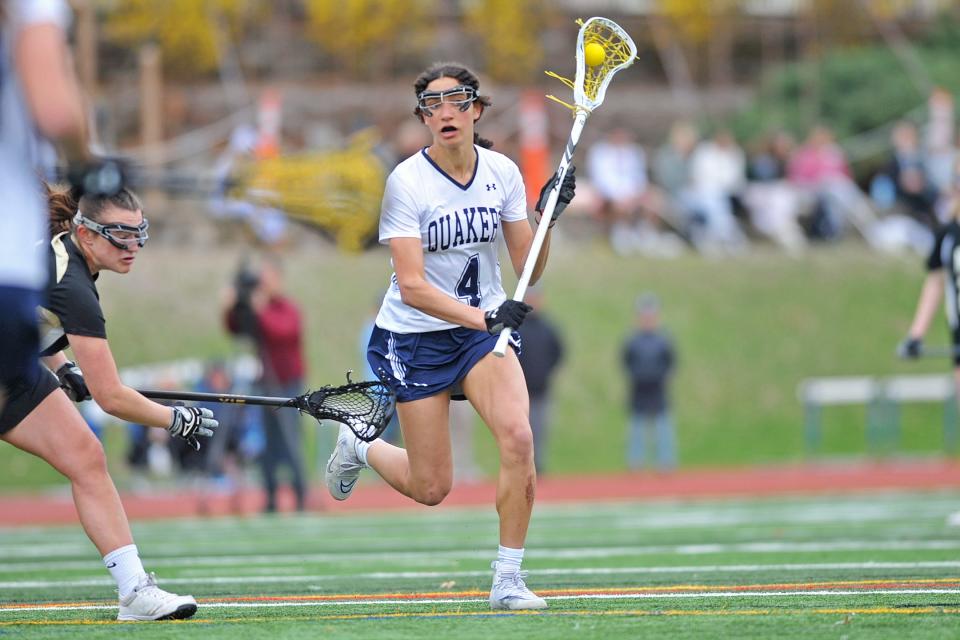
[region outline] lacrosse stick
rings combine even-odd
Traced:
[[[551,95],[547,97],[571,109],[574,114],[574,123],[556,174],[556,179],[545,206],[519,281],[512,299],[519,301],[523,300],[536,262],[545,239],[550,220],[557,203],[562,185],[587,118],[603,102],[608,85],[617,72],[630,66],[635,60],[637,53],[636,45],[625,31],[613,21],[600,17],[594,17],[584,22],[577,21],[581,26],[577,40],[576,58],[577,64],[575,80],[571,81],[552,72],[546,72],[550,76],[558,79],[574,91],[574,105],[569,104]],[[493,352],[498,357],[504,357],[511,332],[511,328],[503,328]],[[593,66],[588,65],[584,47],[590,47]],[[601,55],[598,61],[596,57],[597,46]]]
[[[941,358],[954,357],[960,355],[960,347],[942,345],[932,346],[921,345],[918,358]],[[906,360],[911,359],[901,348],[898,348],[897,355],[900,359]]]
[[[293,408],[318,420],[332,420],[347,425],[359,439],[369,443],[376,440],[388,426],[395,409],[395,393],[380,381],[352,382],[348,371],[347,384],[336,387],[326,386],[293,398],[173,391],[139,390],[140,394],[153,399],[256,405]]]

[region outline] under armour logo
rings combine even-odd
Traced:
[[[488,183],[490,184],[486,184],[486,190],[488,191],[492,191],[497,189],[496,184],[494,183]]]

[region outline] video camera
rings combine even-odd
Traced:
[[[232,312],[234,316],[238,329],[237,333],[251,338],[256,341],[259,337],[259,323],[252,302],[252,296],[260,282],[259,274],[244,261],[234,276],[234,289],[236,298]]]

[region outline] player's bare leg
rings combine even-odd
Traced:
[[[120,599],[118,619],[139,621],[188,618],[196,612],[197,604],[192,596],[182,596],[164,591],[158,587],[154,577],[143,569],[120,498],[108,470],[103,447],[65,394],[58,390],[50,394],[16,427],[2,436],[5,441],[44,460],[70,480],[75,504],[83,528],[104,559],[105,564],[117,583]]]
[[[75,504],[83,529],[102,555],[121,547],[132,544],[132,536],[124,510],[115,486],[109,474],[102,445],[64,394],[56,390],[47,396],[19,425],[4,435],[4,440],[20,449],[36,455],[47,462],[70,481]]]
[[[497,483],[497,509],[500,516],[500,540],[502,545],[514,548],[523,548],[534,502],[536,480],[532,432],[529,422],[529,402],[523,375],[516,355],[509,348],[504,358],[498,358],[491,353],[479,361],[468,374],[463,383],[465,393],[495,438],[500,456],[500,466]]]
[[[398,403],[397,410],[405,448],[397,447],[381,440],[375,441],[367,452],[367,462],[395,489],[414,500],[427,505],[438,505],[452,489],[453,467],[449,428],[449,393],[444,393],[410,402]]]
[[[423,504],[430,505],[439,504],[452,488],[452,459],[449,429],[449,394],[443,393],[437,395],[397,405],[397,412],[404,439],[404,449],[382,440],[367,443],[360,440],[345,426],[341,426],[338,438],[325,470],[325,482],[334,499],[345,500],[350,496],[363,468],[371,467],[399,492]]]
[[[464,391],[494,436],[499,450],[500,462],[497,490],[497,508],[500,519],[500,545],[496,560],[492,565],[495,571],[489,601],[492,609],[542,609],[547,607],[547,602],[529,590],[524,582],[525,574],[520,569],[524,553],[524,546],[535,496],[536,475],[534,461],[533,436],[529,421],[529,402],[523,375],[516,355],[509,348],[502,359],[490,353],[474,366],[464,381]]]

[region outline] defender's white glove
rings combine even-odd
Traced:
[[[196,452],[201,448],[196,436],[211,437],[219,424],[213,417],[213,412],[205,408],[174,406],[172,423],[167,429],[173,436],[183,438]]]

